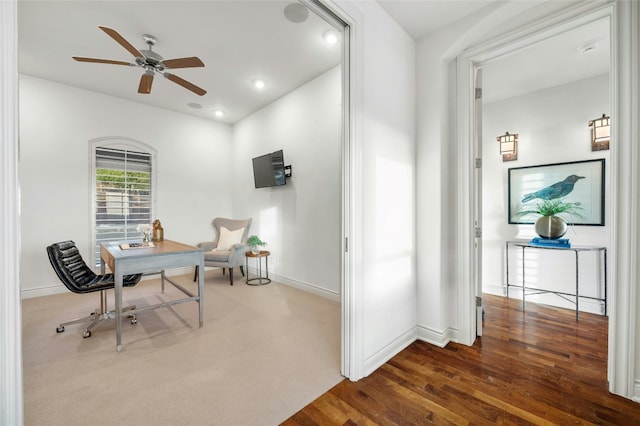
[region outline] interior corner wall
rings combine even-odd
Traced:
[[[611,231],[610,205],[611,195],[611,170],[608,150],[591,152],[589,120],[599,117],[604,113],[610,114],[609,74],[597,76],[483,105],[483,229],[483,291],[505,296],[505,241],[519,239],[528,240],[536,236],[533,225],[507,224],[508,168],[597,159],[605,158],[605,226],[570,226],[565,238],[569,238],[573,245],[610,247]],[[527,276],[528,286],[570,293],[575,293],[575,256],[573,252],[564,253],[538,249],[534,254],[528,251],[527,270],[534,268],[535,274]],[[600,252],[582,252],[579,259],[580,293],[603,298],[602,278],[603,274]],[[496,137],[506,131],[519,134],[518,160],[504,162],[498,152]],[[522,267],[519,250],[510,249],[509,256],[510,283],[521,284]],[[574,309],[575,305],[561,297],[550,294],[528,295],[526,300]],[[583,298],[580,302],[580,310],[604,314],[602,303]],[[511,287],[510,296],[521,297],[521,292]]]
[[[233,125],[232,184],[233,212],[236,217],[253,217],[249,235],[257,235],[269,245],[269,274],[282,282],[338,301],[340,292],[341,226],[341,98],[341,67],[337,66]],[[253,176],[252,158],[283,149],[285,165],[292,165],[292,176],[286,179],[286,185],[268,188],[255,188]]]
[[[153,215],[162,221],[166,238],[193,244],[213,238],[212,218],[232,214],[230,159],[231,153],[231,126],[64,85],[22,74],[19,82],[20,96],[20,173],[21,195],[21,289],[23,297],[32,297],[65,291],[48,262],[45,247],[54,242],[70,239],[75,241],[85,258],[91,259],[91,181],[90,140],[107,136],[126,137],[146,143],[156,150],[157,166],[156,209]]]

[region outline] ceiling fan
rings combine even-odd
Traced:
[[[156,73],[160,74],[175,83],[201,96],[205,94],[205,90],[167,71],[167,69],[187,68],[196,67],[205,67],[204,63],[197,57],[189,57],[173,59],[165,59],[151,49],[157,43],[157,39],[153,36],[145,33],[143,37],[149,48],[145,50],[138,50],[116,31],[107,27],[99,26],[99,28],[121,45],[135,57],[135,63],[113,60],[82,57],[73,56],[73,59],[82,62],[88,62],[131,66],[143,68],[144,72],[141,77],[138,90],[138,93],[145,94],[150,94],[154,77]]]

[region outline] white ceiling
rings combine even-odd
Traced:
[[[418,40],[463,18],[483,8],[497,0],[378,0],[378,2],[393,19],[411,36],[416,40]]]
[[[228,123],[236,122],[340,63],[340,44],[328,45],[322,38],[323,33],[333,27],[311,12],[305,22],[293,23],[285,18],[284,9],[291,1],[42,1],[20,0],[18,6],[20,71],[26,74],[206,118],[214,119],[213,113],[217,108],[226,112],[220,121]],[[113,28],[138,50],[147,49],[142,34],[153,34],[159,41],[153,49],[167,59],[197,56],[204,62],[205,68],[177,69],[172,73],[206,90],[205,96],[199,96],[157,75],[149,95],[137,94],[142,69],[117,65],[76,62],[71,56],[79,56],[133,62],[133,56],[98,27],[99,25]],[[267,85],[262,91],[255,90],[250,82],[257,78],[265,79]],[[201,109],[195,109],[188,104],[200,105]]]
[[[610,45],[609,24],[607,19],[601,19],[539,42],[503,58],[487,63],[483,66],[483,99],[485,103],[492,102],[551,87],[554,87],[594,76],[608,73],[610,65]],[[597,47],[585,54],[579,51],[577,47],[591,42]]]
[[[110,95],[227,123],[235,123],[340,63],[340,44],[327,45],[321,37],[331,26],[313,13],[303,22],[295,24],[284,17],[284,8],[296,0],[140,1],[44,1],[20,0],[18,4],[20,69],[22,73]],[[554,39],[511,56],[486,65],[485,84],[486,101],[564,83],[608,71],[608,28],[605,23]],[[71,56],[80,56],[133,62],[133,56],[100,29],[98,25],[113,28],[138,50],[147,49],[141,35],[152,34],[159,40],[154,50],[166,59],[197,56],[204,62],[205,68],[176,69],[173,73],[206,90],[205,96],[199,96],[157,75],[150,95],[137,94],[142,69],[115,65],[76,62]],[[415,39],[424,37],[490,4],[493,0],[378,0],[381,6]],[[588,55],[579,55],[576,48],[579,43],[602,37],[599,49]],[[257,78],[263,78],[268,85],[259,92],[250,83]],[[225,112],[224,118],[216,118],[213,114],[217,108]]]
[[[483,65],[483,102],[488,103],[527,93],[576,81],[609,72],[610,62],[610,47],[609,24],[605,18],[547,39],[507,56]],[[377,0],[381,5],[401,27],[417,40],[449,25],[499,0]],[[577,48],[588,41],[597,41],[597,48],[587,54],[580,53]]]

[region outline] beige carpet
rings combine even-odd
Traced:
[[[197,303],[187,303],[140,313],[137,326],[123,321],[123,351],[115,352],[115,328],[113,320],[98,325],[87,340],[82,338],[82,325],[67,326],[65,333],[56,334],[57,323],[87,314],[98,306],[98,294],[75,295],[70,293],[23,300],[24,413],[25,425],[277,425],[343,379],[340,373],[340,307],[338,303],[277,283],[257,287],[247,286],[237,273],[235,286],[228,285],[228,278],[214,268],[205,273],[205,327],[198,328]],[[169,284],[165,296],[160,293],[159,279],[141,281],[137,287],[124,290],[124,303],[143,305],[182,296]],[[197,287],[189,275],[175,278],[180,283],[196,292]]]

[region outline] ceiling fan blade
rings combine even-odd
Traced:
[[[151,89],[154,77],[153,73],[144,73],[141,78],[139,84],[138,93],[143,94],[149,94],[151,91]]]
[[[187,89],[201,96],[207,93],[205,90],[173,74],[169,73],[164,73],[164,76],[175,83],[182,86]]]
[[[187,57],[183,58],[179,58],[175,59],[163,60],[163,63],[166,68],[173,69],[182,68],[201,67],[205,67],[204,63],[197,57]]]
[[[116,31],[110,28],[102,26],[98,26],[106,33],[127,50],[135,57],[143,57],[140,51],[133,46],[123,37]]]
[[[111,64],[120,65],[135,66],[135,64],[130,63],[122,61],[111,60],[103,59],[92,58],[82,57],[78,57],[74,56],[73,59],[77,60],[75,61],[86,62],[96,63]]]

